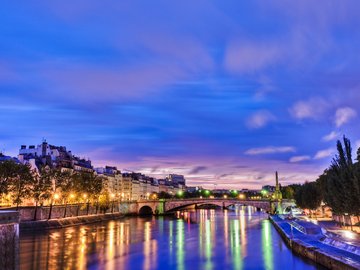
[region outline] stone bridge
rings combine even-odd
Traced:
[[[219,206],[223,208],[227,208],[231,205],[237,204],[247,206],[251,206],[262,209],[268,212],[272,212],[274,208],[274,202],[267,200],[254,200],[234,199],[216,198],[210,199],[206,199],[195,198],[191,199],[180,199],[158,200],[143,200],[137,202],[138,214],[149,214],[153,213],[157,214],[161,214],[182,209],[183,208],[193,206],[210,205],[214,205]]]

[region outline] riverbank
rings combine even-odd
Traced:
[[[315,229],[313,234],[307,234],[305,229],[305,233],[300,231],[305,228],[301,226],[297,229],[295,228],[296,224],[290,225],[289,221],[282,219],[275,215],[276,216],[270,216],[270,220],[276,229],[280,234],[286,243],[292,250],[294,252],[299,255],[310,259],[330,269],[341,270],[349,270],[360,269],[360,256],[344,250],[325,244],[320,241],[321,233]]]
[[[88,215],[73,217],[46,220],[32,221],[28,221],[20,222],[19,226],[21,231],[32,231],[48,229],[56,229],[68,227],[73,226],[88,224],[104,221],[123,218],[127,215],[120,213],[108,213],[106,214]]]

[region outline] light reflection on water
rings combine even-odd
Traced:
[[[176,217],[166,217],[130,218],[33,234],[28,233],[20,235],[20,263],[21,269],[31,270],[44,269],[170,269],[256,269],[322,269],[309,262],[306,262],[293,254],[285,245],[276,231],[267,219],[267,215],[251,207],[240,207],[234,211],[206,209],[181,212],[177,212]]]

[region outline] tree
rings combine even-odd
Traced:
[[[58,182],[58,186],[61,191],[61,195],[63,200],[63,202],[65,205],[63,217],[65,218],[66,216],[67,210],[67,206],[68,202],[71,197],[71,196],[75,189],[74,178],[72,172],[66,171],[59,171],[57,174]]]
[[[6,160],[8,161],[1,162],[0,165],[0,197],[6,194],[8,194],[11,182],[18,176],[19,165],[12,160]]]
[[[282,187],[281,191],[282,193],[282,198],[285,199],[294,199],[295,191],[293,187],[289,185],[289,186]]]
[[[38,205],[51,198],[52,192],[52,175],[48,167],[44,167],[40,169],[40,173],[33,172],[33,182],[31,186],[31,189],[30,193],[35,202],[34,216],[34,220],[36,220]]]
[[[329,199],[328,203],[336,213],[347,213],[351,215],[359,215],[360,207],[360,193],[359,178],[357,175],[355,166],[352,159],[352,151],[350,142],[344,135],[343,144],[339,141],[337,143],[337,147],[338,153],[333,160],[328,173],[327,184],[327,192],[328,190],[327,198]]]
[[[14,170],[15,170],[14,175],[10,178],[9,189],[14,205],[15,203],[18,210],[18,206],[23,202],[23,199],[30,197],[31,193],[32,186],[34,182],[33,174],[31,170],[30,165],[16,164]]]
[[[161,199],[171,199],[173,196],[166,192],[162,191],[160,193],[159,191],[158,198]]]
[[[80,173],[75,173],[74,178],[74,187],[78,194],[81,195],[84,201],[87,205],[87,214],[89,211],[89,206],[90,202],[95,203],[93,202],[98,202],[99,197],[102,190],[103,184],[103,178],[96,175],[97,174],[84,172],[78,172]]]
[[[299,187],[296,192],[294,196],[296,204],[299,208],[305,208],[305,205],[303,201],[303,194],[304,188],[303,190],[303,185]]]
[[[305,208],[311,210],[315,210],[320,206],[322,199],[322,195],[320,187],[316,182],[305,182],[297,191],[295,195],[296,204],[301,208]]]

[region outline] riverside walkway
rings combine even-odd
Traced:
[[[295,252],[314,260],[323,265],[331,269],[360,269],[360,254],[358,253],[359,247],[352,248],[352,252],[346,250],[329,244],[328,245],[326,240],[327,236],[322,232],[321,227],[309,222],[297,220],[291,220],[283,219],[276,215],[271,217],[272,222]]]

